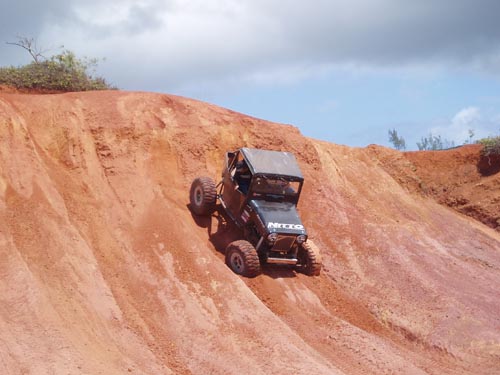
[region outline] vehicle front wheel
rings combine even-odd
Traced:
[[[248,277],[256,277],[260,272],[260,264],[258,254],[253,245],[247,241],[243,240],[239,240],[230,243],[226,249],[225,256],[226,264],[236,273]]]
[[[193,212],[198,215],[209,215],[213,213],[215,209],[216,205],[217,194],[215,182],[209,177],[199,177],[194,179],[191,185],[190,192],[190,206]]]
[[[316,276],[320,275],[321,267],[321,259],[319,249],[315,245],[305,242],[300,246],[298,254],[298,270],[303,273],[309,276]]]

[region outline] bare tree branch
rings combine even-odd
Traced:
[[[17,42],[6,42],[6,44],[18,46],[26,50],[32,57],[35,63],[40,63],[42,59],[45,59],[45,56],[43,54],[48,50],[42,50],[37,44],[35,38],[30,38],[21,36],[17,36],[18,40]]]

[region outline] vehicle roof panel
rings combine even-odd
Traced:
[[[252,174],[270,174],[295,177],[303,179],[302,173],[294,155],[288,152],[266,150],[250,148],[242,148],[241,151],[248,164]]]

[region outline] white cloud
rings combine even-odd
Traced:
[[[429,133],[435,136],[441,136],[443,140],[453,141],[456,145],[460,145],[470,140],[470,131],[474,132],[472,141],[482,138],[498,134],[500,130],[500,114],[491,114],[485,115],[480,108],[473,106],[463,108],[459,111],[448,121],[441,121],[441,124],[434,127],[429,130]]]
[[[479,108],[475,107],[466,107],[458,112],[452,119],[452,127],[459,129],[464,128],[468,128],[476,126],[481,118],[480,112]]]
[[[462,109],[454,115],[449,123],[438,126],[432,129],[431,132],[433,135],[440,136],[445,140],[451,141],[455,143],[455,145],[461,145],[470,138],[470,130],[474,131],[475,134],[484,132],[481,128],[481,115],[479,107],[470,106]]]
[[[324,66],[347,66],[380,69],[436,65],[498,71],[498,59],[500,55],[500,24],[497,19],[500,9],[500,2],[493,0],[483,0],[479,3],[460,0],[401,2],[393,0],[352,1],[334,0],[289,1],[265,0],[119,0],[98,1],[94,0],[49,0],[45,2],[30,0],[20,0],[14,3],[3,2],[0,6],[0,40],[10,40],[17,34],[40,36],[40,41],[50,45],[63,45],[79,54],[107,58],[113,80],[120,87],[150,89],[164,76],[165,88],[174,88],[194,84],[200,80],[233,81],[240,78],[242,83],[253,77],[256,84],[266,84],[276,78],[276,83],[286,83],[298,77],[308,77],[311,72]],[[1,55],[6,46],[0,46]]]
[[[493,72],[498,68],[500,52],[500,24],[495,17],[500,11],[500,1],[484,0],[479,3],[462,0],[403,2],[392,0],[312,0],[308,2],[293,0],[285,2],[274,0],[67,0],[49,0],[42,2],[31,0],[20,0],[11,4],[5,1],[0,4],[0,65],[25,63],[30,59],[24,52],[11,46],[2,45],[2,41],[12,40],[16,33],[37,36],[43,48],[62,45],[82,56],[106,58],[99,66],[98,73],[120,88],[172,92],[192,92],[201,86],[204,92],[218,92],[223,87],[282,85],[294,84],[332,71],[359,74],[374,72],[385,74],[406,70],[411,73],[460,67]]]

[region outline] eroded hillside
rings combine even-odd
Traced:
[[[500,234],[413,192],[390,175],[371,150],[344,147],[305,138],[294,127],[266,122],[193,100],[165,95],[114,91],[57,95],[0,94],[0,358],[0,372],[7,374],[31,373],[36,374],[243,374],[346,374],[387,373],[414,374],[499,373],[500,367]],[[234,275],[224,264],[222,249],[238,233],[216,215],[209,221],[193,217],[187,207],[189,183],[197,175],[219,176],[224,151],[243,146],[287,150],[295,153],[307,180],[299,209],[313,240],[322,249],[324,268],[321,277],[307,277],[289,270],[267,268],[254,280]]]
[[[490,227],[500,231],[500,160],[498,156],[486,157],[481,156],[481,145],[473,144],[446,150],[409,152],[401,153],[378,147],[368,147],[373,157],[379,160],[382,166],[393,178],[410,191],[434,198],[438,202],[448,206],[463,214],[470,216]]]

